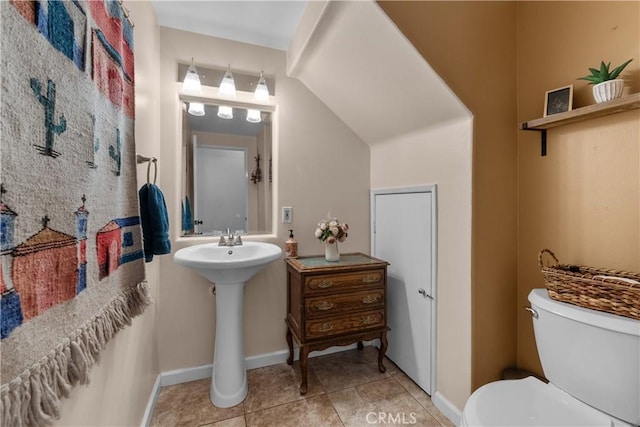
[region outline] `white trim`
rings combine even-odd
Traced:
[[[287,76],[297,78],[301,60],[317,43],[318,34],[321,30],[320,25],[322,24],[328,9],[329,1],[325,1],[318,13],[306,35],[300,35],[302,30],[300,25],[296,30],[290,47],[287,51],[286,72]],[[300,47],[295,49],[291,49],[292,46],[300,37],[304,37],[303,41],[300,43]],[[304,19],[311,9],[307,6],[301,20],[305,20]],[[318,0],[316,4],[320,3]]]
[[[184,383],[204,379],[211,378],[213,365],[211,364],[187,368],[163,372],[159,374],[152,389],[144,415],[141,424],[142,427],[148,427],[152,417],[161,387]],[[285,363],[289,354],[289,350],[280,350],[275,352],[246,357],[245,360],[245,366],[247,370]],[[358,348],[355,343],[348,346],[333,346],[321,351],[314,351],[309,354],[310,358]],[[363,341],[364,346],[379,345],[379,339],[368,341]],[[294,348],[294,360],[299,360],[299,348]]]
[[[148,427],[150,424],[157,401],[159,395],[160,389],[161,375],[158,375],[154,383],[141,423],[141,427]]]
[[[460,410],[440,393],[436,391],[432,397],[432,403],[455,425],[459,425],[462,417],[462,414]]]
[[[431,294],[433,298],[433,304],[431,312],[431,340],[430,344],[431,350],[431,369],[430,381],[431,395],[437,395],[437,330],[438,282],[437,278],[438,260],[437,254],[438,252],[438,226],[437,207],[438,203],[437,196],[437,184],[429,184],[419,186],[382,189],[372,189],[370,193],[370,217],[372,222],[370,239],[371,245],[371,254],[375,257],[375,199],[376,195],[391,194],[422,193],[432,193],[431,213],[432,221],[431,227],[432,243],[431,253],[432,255],[432,271],[431,275],[432,285]]]
[[[185,102],[199,102],[210,105],[227,105],[234,108],[255,109],[271,112],[275,110],[275,96],[270,96],[268,102],[259,102],[255,101],[253,92],[240,91],[236,91],[236,98],[232,99],[219,96],[217,87],[202,85],[200,94],[189,94],[182,91],[182,82],[176,82],[175,85],[177,94],[180,101]]]
[[[161,387],[184,383],[202,379],[211,378],[213,366],[212,364],[208,364],[189,368],[186,368],[163,372],[160,374],[161,380]]]

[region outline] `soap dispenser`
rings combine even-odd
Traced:
[[[294,237],[292,228],[288,231],[290,232],[289,237],[286,241],[285,244],[285,251],[286,257],[291,258],[297,258],[298,254],[297,253],[297,242]]]

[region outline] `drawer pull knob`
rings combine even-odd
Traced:
[[[377,317],[369,315],[371,316],[362,317],[361,320],[362,324],[367,325],[374,323],[378,320],[375,318]]]
[[[334,304],[330,302],[324,301],[323,302],[316,304],[315,307],[319,310],[320,310],[324,311],[329,310],[334,307]]]
[[[322,331],[328,331],[332,329],[334,329],[333,328],[332,324],[328,323],[324,323],[320,325],[319,330]]]
[[[318,287],[321,288],[328,288],[332,286],[333,286],[333,282],[331,281],[326,280],[322,280],[318,283]]]
[[[378,276],[376,275],[370,274],[372,275],[366,275],[362,278],[362,282],[365,283],[373,283],[379,281]]]
[[[361,302],[365,304],[370,304],[375,302],[379,300],[378,299],[376,296],[370,295],[365,296],[367,297],[362,298]]]

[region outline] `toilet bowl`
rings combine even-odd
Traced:
[[[547,384],[533,377],[529,377],[521,380],[509,380],[499,381],[487,384],[474,392],[466,404],[462,416],[460,427],[485,426],[507,426],[511,427],[522,426],[568,426],[584,427],[601,426],[630,426],[603,413],[583,403],[557,388],[552,384]]]
[[[531,303],[536,341],[544,374],[551,381],[547,384],[534,377],[517,380],[504,380],[486,384],[475,391],[466,402],[462,415],[460,426],[604,426],[612,427],[635,426],[640,425],[640,321],[583,308],[549,299],[545,289],[535,289],[528,295]]]

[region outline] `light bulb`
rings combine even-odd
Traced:
[[[190,102],[188,111],[190,115],[191,114],[195,116],[204,116],[205,114],[205,110],[204,105],[203,103],[195,102]]]
[[[183,81],[183,86],[182,88],[185,93],[194,94],[201,94],[201,84],[197,70],[195,66],[192,57],[192,63],[189,67]]]
[[[233,111],[232,107],[228,106],[221,106],[223,105],[219,106],[217,116],[223,119],[233,119]]]
[[[258,82],[258,83],[254,92],[254,99],[257,101],[268,101],[269,99],[269,93],[267,85],[263,75],[262,71]]]
[[[248,122],[255,123],[260,123],[261,121],[260,110],[252,109],[248,109],[247,111],[247,115],[246,119]]]
[[[218,92],[219,96],[230,98],[236,98],[236,92],[235,83],[229,66],[220,84],[219,90]]]

